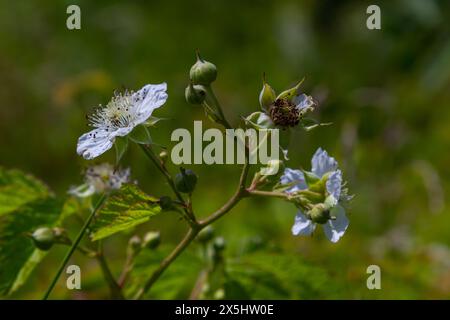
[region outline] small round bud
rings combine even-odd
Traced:
[[[39,249],[45,251],[50,249],[54,243],[55,241],[55,236],[54,232],[51,228],[45,227],[44,227],[36,229],[31,236],[35,246]]]
[[[330,213],[329,209],[326,208],[324,204],[316,204],[312,209],[307,212],[307,214],[311,219],[312,221],[317,223],[322,224],[326,223],[330,218]]]
[[[190,72],[190,78],[194,84],[209,85],[216,80],[217,76],[217,70],[216,66],[212,63],[205,60],[201,58],[199,53],[197,51],[197,60],[195,64],[191,67]]]
[[[161,241],[160,236],[160,232],[158,231],[152,231],[147,233],[146,233],[143,239],[142,247],[150,249],[156,249],[159,245]]]
[[[142,246],[142,241],[140,237],[136,235],[132,236],[134,237],[131,237],[128,243],[128,254],[134,256],[141,250]]]
[[[259,97],[259,101],[261,108],[266,109],[275,101],[276,97],[275,91],[273,89],[266,81],[265,79],[265,75],[263,75],[263,87],[260,93]]]
[[[285,166],[283,161],[278,159],[273,159],[268,161],[266,165],[260,170],[260,174],[264,176],[273,176],[277,177],[283,174]]]
[[[181,173],[180,171],[175,177],[175,185],[177,190],[183,193],[192,193],[192,192],[195,188],[197,181],[197,177],[195,173],[191,170],[185,170],[184,168],[180,168]]]
[[[209,225],[200,231],[197,237],[197,240],[202,243],[206,243],[210,241],[213,238],[214,234],[214,228],[211,226]]]
[[[226,245],[225,239],[222,237],[216,237],[213,244],[214,249],[218,252],[223,251],[225,249]]]
[[[193,85],[192,82],[186,87],[185,92],[185,98],[186,100],[189,104],[198,105],[202,104],[205,100],[206,96],[206,90],[204,86],[202,85]]]
[[[164,150],[160,152],[159,157],[164,164],[167,161],[168,157],[168,152]]]

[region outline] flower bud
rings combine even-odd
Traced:
[[[311,219],[312,221],[317,223],[322,224],[326,223],[330,218],[330,213],[329,209],[323,204],[322,203],[315,205],[312,209],[307,212],[307,214]]]
[[[265,75],[263,75],[263,87],[260,93],[259,98],[259,102],[262,109],[266,109],[275,101],[276,97],[275,91],[273,89],[266,81],[265,79]]]
[[[212,63],[202,59],[200,56],[199,52],[197,52],[197,60],[195,64],[191,67],[190,72],[190,79],[194,84],[209,85],[216,80],[217,74],[217,70],[216,66]]]
[[[136,235],[132,237],[131,237],[128,243],[128,247],[127,249],[128,255],[132,256],[136,256],[138,254],[142,247],[142,241],[140,237]]]
[[[163,163],[167,163],[166,162],[168,158],[168,152],[164,150],[160,152],[159,157]]]
[[[175,185],[177,190],[183,193],[192,193],[192,192],[195,188],[197,181],[197,177],[195,173],[191,170],[185,170],[184,168],[180,168],[181,173],[180,171],[175,177]]]
[[[35,230],[31,236],[35,246],[39,249],[45,251],[50,249],[54,243],[55,241],[55,236],[54,231],[50,228],[46,227],[42,227]]]
[[[159,245],[161,241],[160,236],[160,232],[158,231],[153,231],[146,233],[143,239],[142,246],[144,248],[152,249],[156,249]]]
[[[214,234],[214,228],[211,226],[209,225],[200,231],[197,237],[197,240],[202,243],[206,243],[210,241],[213,238]]]
[[[185,98],[186,100],[189,104],[198,105],[203,103],[206,97],[206,88],[202,85],[195,85],[194,86],[192,82],[186,87],[185,92]]]
[[[225,239],[222,237],[218,237],[214,239],[214,241],[213,246],[216,252],[219,252],[224,250],[226,245]]]

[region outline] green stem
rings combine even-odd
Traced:
[[[96,204],[90,215],[82,228],[73,244],[67,253],[56,274],[53,279],[42,300],[47,300],[49,296],[57,282],[65,266],[71,257],[80,242],[93,218],[105,200],[107,196],[103,194]]]
[[[101,249],[96,256],[97,260],[98,261],[102,271],[105,280],[108,284],[110,290],[111,298],[115,300],[123,300],[125,299],[122,292],[120,287],[113,276],[111,271],[103,254],[103,252]]]
[[[226,119],[224,115],[223,110],[220,103],[217,98],[210,84],[206,88],[207,92],[211,98],[216,108],[219,113],[220,119],[221,124],[227,129],[231,129],[232,127]]]
[[[280,198],[284,199],[288,199],[288,195],[284,193],[280,192],[265,191],[257,190],[248,190],[248,194],[251,196],[263,196]]]
[[[196,224],[196,219],[194,214],[192,210],[187,206],[186,202],[179,191],[177,190],[171,175],[155,154],[150,146],[146,145],[138,144],[144,152],[147,157],[153,162],[158,169],[163,175],[179,201],[184,204],[183,209],[185,214],[184,218],[192,225]]]
[[[164,259],[156,270],[152,274],[145,284],[144,287],[139,290],[135,296],[135,299],[142,299],[144,295],[159,278],[170,265],[189,245],[201,229],[212,223],[221,217],[233,208],[241,199],[247,195],[247,191],[245,187],[246,182],[249,170],[249,165],[247,160],[243,167],[240,178],[238,188],[234,195],[230,199],[227,203],[218,210],[212,214],[206,219],[191,226],[184,238],[169,255]]]

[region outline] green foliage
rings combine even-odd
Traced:
[[[179,299],[188,298],[193,287],[194,287],[197,277],[204,266],[201,259],[191,250],[188,249],[181,255],[175,261],[164,273],[144,298],[173,299]],[[133,270],[130,277],[130,282],[126,291],[128,297],[132,297],[145,283],[154,270],[158,267],[162,260],[170,253],[173,248],[169,246],[162,246],[156,250],[143,250],[136,258]]]
[[[0,218],[0,294],[10,294],[17,290],[28,278],[36,266],[40,263],[47,253],[36,248],[29,236],[35,229],[44,226],[60,226],[62,219],[73,212],[72,207],[50,195],[49,191],[41,182],[16,170],[7,171],[0,168],[0,178],[1,182],[0,193],[0,206],[3,214]]]
[[[48,188],[44,184],[33,177],[16,170],[6,170],[0,167],[0,215],[9,213],[19,208],[23,205],[34,200],[48,196],[49,192]]]
[[[148,221],[152,217],[162,212],[158,203],[158,199],[146,194],[135,185],[129,184],[123,186],[120,190],[116,192],[108,198],[96,217],[91,227],[92,232],[91,237],[94,241],[102,239],[124,230],[131,228]]]

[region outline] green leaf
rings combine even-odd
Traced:
[[[27,279],[37,264],[46,256],[47,252],[36,249],[32,241],[27,235],[31,233],[39,227],[46,226],[57,226],[60,222],[60,214],[63,207],[63,202],[54,198],[50,197],[43,199],[39,199],[24,205],[14,211],[0,217],[0,293],[5,294],[10,294],[17,290]]]
[[[143,192],[135,185],[129,184],[123,186],[121,189],[107,199],[103,207],[99,212],[94,222],[91,227],[92,232],[91,237],[94,241],[99,240],[112,235],[118,232],[131,228],[148,221],[152,217],[160,213],[161,210],[159,204],[157,203],[158,199],[148,195]]]
[[[0,167],[0,216],[12,212],[28,202],[41,198],[47,197],[50,193],[48,189],[44,184],[33,177],[16,170],[6,170]]]
[[[140,144],[152,144],[152,140],[149,132],[146,126],[144,125],[137,125],[129,135],[129,138],[134,142]]]
[[[188,249],[174,261],[153,286],[151,290],[143,298],[173,299],[187,299],[189,296],[204,265],[202,259],[191,250]],[[162,246],[155,250],[142,250],[136,258],[134,264],[126,290],[126,296],[131,298],[143,286],[150,276],[156,269],[164,258],[173,250],[173,246]]]
[[[117,137],[115,141],[116,159],[116,165],[119,164],[120,161],[124,155],[128,147],[128,138],[126,137]]]

